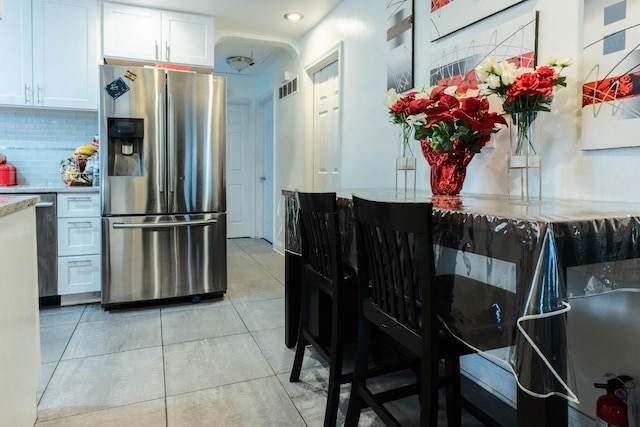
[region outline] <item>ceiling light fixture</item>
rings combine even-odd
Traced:
[[[232,56],[228,57],[226,61],[231,68],[235,69],[239,73],[249,67],[254,65],[253,59],[245,56]]]
[[[286,13],[284,16],[285,19],[291,21],[298,21],[303,19],[304,17],[304,15],[302,13],[298,12],[288,12],[290,13]]]

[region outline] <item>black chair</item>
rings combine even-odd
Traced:
[[[459,356],[473,352],[453,337],[438,320],[439,288],[436,281],[432,241],[432,205],[428,203],[389,203],[365,200],[353,195],[358,259],[359,292],[360,296],[358,346],[353,382],[345,426],[357,426],[362,407],[370,406],[387,425],[400,426],[400,421],[384,406],[389,402],[415,394],[420,398],[420,426],[437,426],[439,388],[447,385],[446,404],[448,426],[461,426],[460,370]],[[407,355],[417,357],[401,363],[369,367],[370,326],[376,327]],[[409,368],[413,369],[417,376],[416,383],[380,392],[370,387],[371,379]],[[444,358],[444,374],[439,372]]]
[[[311,345],[329,364],[329,380],[324,422],[324,426],[335,426],[339,404],[340,384],[352,382],[352,371],[343,374],[344,345],[349,335],[355,343],[356,320],[354,315],[348,323],[348,312],[355,313],[357,305],[357,276],[353,269],[343,264],[341,257],[341,248],[336,197],[336,193],[310,193],[296,192],[298,201],[301,230],[302,258],[304,272],[302,281],[300,315],[295,357],[290,378],[291,383],[299,380],[306,345]],[[314,289],[320,291],[315,294],[330,296],[330,335],[312,331],[311,322],[311,302]]]

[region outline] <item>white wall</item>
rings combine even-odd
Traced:
[[[428,2],[415,2],[415,87],[419,88],[428,82],[430,52],[435,47],[464,40],[473,34],[482,33],[506,21],[537,9],[540,13],[538,44],[538,56],[541,62],[553,55],[574,57],[575,64],[566,70],[568,88],[558,92],[552,106],[552,112],[544,116],[542,134],[545,139],[543,158],[543,197],[640,201],[640,192],[629,193],[623,182],[634,182],[640,179],[640,170],[636,166],[640,152],[639,148],[587,151],[581,151],[580,128],[582,29],[582,3],[577,1],[529,0],[433,43],[427,37]],[[342,127],[343,149],[343,188],[374,187],[392,187],[395,183],[393,162],[397,154],[397,128],[389,122],[384,100],[386,89],[386,62],[385,3],[362,0],[345,0],[320,24],[300,40],[300,56],[293,66],[294,72],[302,76],[305,67],[340,42],[344,42]],[[310,133],[305,131],[311,124],[301,117],[301,110],[304,106],[303,93],[312,89],[304,85],[297,100],[284,105],[275,104],[286,128],[280,134],[277,142],[281,155],[280,182],[284,188],[303,187],[311,182],[312,162]],[[484,193],[507,194],[507,145],[503,135],[498,141],[495,149],[486,148],[471,163],[462,193]],[[428,189],[428,167],[415,143],[414,152],[418,158],[418,188]],[[283,67],[272,73],[274,86],[277,82]],[[289,121],[295,117],[295,125]],[[268,83],[263,80],[261,88]],[[279,62],[272,67],[281,67]]]

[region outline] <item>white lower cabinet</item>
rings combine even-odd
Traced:
[[[58,210],[58,295],[65,295],[101,291],[101,221],[99,209],[99,195],[89,193],[59,193],[57,202]]]
[[[59,257],[58,266],[58,272],[59,294],[63,295],[99,291],[100,289],[100,255],[83,255],[79,256],[69,256]]]
[[[100,243],[101,239],[100,226],[100,218],[58,218],[58,256],[65,256],[95,254],[100,254]]]

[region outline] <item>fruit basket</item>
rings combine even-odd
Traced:
[[[60,172],[62,181],[68,186],[91,186],[93,182],[93,175],[94,165],[97,161],[97,147],[91,144],[87,144],[77,148],[74,152],[74,155],[61,161],[60,166]]]

